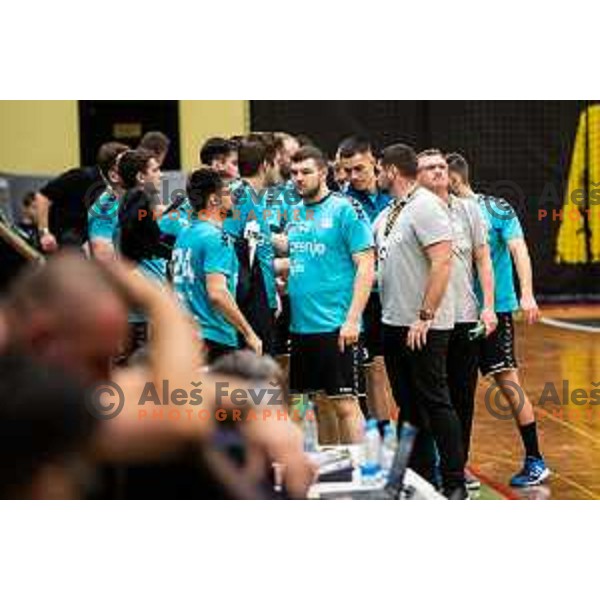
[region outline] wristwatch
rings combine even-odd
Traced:
[[[50,232],[49,228],[42,228],[38,229],[39,236],[43,236],[49,234],[50,234]]]
[[[434,311],[430,309],[421,309],[419,312],[419,320],[426,321],[430,321],[434,319]]]

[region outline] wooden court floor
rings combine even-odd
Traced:
[[[516,327],[516,341],[522,386],[536,407],[541,450],[553,474],[547,484],[524,492],[516,492],[518,497],[528,499],[600,499],[600,333],[577,332],[555,328],[541,323],[530,327],[519,321]],[[499,416],[505,416],[502,405],[495,404],[493,391],[488,393],[491,381],[480,379],[478,386],[471,456],[471,463],[484,480],[509,494],[507,487],[510,476],[520,469],[522,458],[522,447],[516,426],[512,418],[505,420],[492,415],[485,402],[487,392],[489,403]],[[580,306],[576,307],[542,307],[543,316],[555,318],[574,317],[600,317],[600,306]],[[591,395],[595,389],[597,394],[597,401]]]

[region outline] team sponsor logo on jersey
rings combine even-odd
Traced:
[[[323,256],[326,251],[326,247],[324,243],[309,241],[291,241],[290,244],[290,252],[297,252],[299,253],[308,254],[312,257],[319,256]]]

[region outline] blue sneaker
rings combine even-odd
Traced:
[[[525,487],[539,485],[550,476],[550,470],[547,468],[543,459],[534,457],[526,457],[523,469],[510,480],[510,485],[514,487]]]

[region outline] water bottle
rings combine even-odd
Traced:
[[[364,482],[375,482],[380,474],[380,457],[381,439],[378,428],[377,421],[373,419],[369,419],[367,423],[363,444],[362,461],[360,468],[362,478]]]
[[[318,431],[316,419],[316,413],[313,401],[309,401],[306,406],[306,412],[304,416],[304,452],[316,452],[318,443]]]
[[[389,422],[384,429],[384,437],[381,452],[381,466],[383,474],[387,476],[391,469],[396,451],[398,446],[398,438],[395,423]]]

